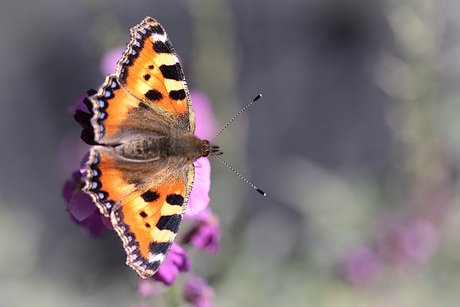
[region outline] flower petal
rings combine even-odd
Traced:
[[[172,285],[174,282],[176,277],[180,272],[184,272],[190,270],[190,260],[187,253],[180,246],[175,243],[174,242],[163,264],[154,276],[153,274],[152,278],[162,282],[166,285]]]
[[[184,292],[185,300],[190,303],[196,307],[209,307],[214,306],[214,298],[215,296],[213,288],[203,279],[197,276],[189,276],[185,283]]]
[[[204,250],[212,254],[217,254],[219,248],[219,244],[221,236],[219,221],[217,216],[211,213],[211,209],[207,208],[194,217],[197,219],[195,226],[183,237],[183,243],[185,244],[192,243],[194,247],[200,250]]]
[[[207,207],[210,201],[209,194],[210,187],[211,181],[210,177],[211,173],[211,166],[208,158],[200,158],[194,162],[195,168],[195,180],[192,189],[189,201],[185,213],[185,217],[194,216]]]
[[[91,197],[82,191],[81,190],[77,190],[71,199],[68,205],[69,211],[76,220],[82,221],[90,216],[97,208],[93,202]]]
[[[202,139],[211,139],[215,135],[217,128],[217,122],[214,116],[212,109],[212,105],[210,100],[206,94],[200,91],[192,90],[190,93],[193,106],[195,113],[196,122],[196,126],[195,135]]]
[[[103,75],[108,75],[114,73],[116,70],[118,61],[121,57],[126,48],[121,46],[120,47],[116,47],[108,51],[103,57],[100,64],[100,69]]]

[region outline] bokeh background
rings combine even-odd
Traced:
[[[218,306],[458,306],[460,295],[460,222],[458,168],[460,164],[460,21],[458,0],[347,0],[286,0],[243,0],[123,1],[83,0],[7,1],[0,2],[0,158],[0,306],[139,306],[144,303],[154,306],[184,305],[180,298],[172,299],[174,292],[141,303],[136,291],[138,277],[124,262],[126,257],[116,234],[109,233],[100,241],[86,236],[70,219],[60,191],[83,155],[78,149],[79,129],[68,109],[88,88],[96,88],[105,80],[100,69],[101,58],[109,50],[129,42],[129,29],[148,15],[163,23],[181,59],[190,88],[205,92],[213,102],[213,109],[221,126],[258,93],[264,94],[261,103],[249,110],[217,139],[225,153],[224,159],[269,194],[263,198],[213,158],[211,206],[220,219],[223,234],[219,256],[213,257],[192,251],[192,271],[206,278],[214,289]]]

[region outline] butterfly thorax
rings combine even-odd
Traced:
[[[191,163],[201,157],[207,157],[211,155],[220,154],[219,147],[210,144],[209,141],[200,139],[190,132],[178,132],[171,135],[153,135],[148,137],[144,136],[140,138],[127,141],[115,147],[115,151],[122,156],[131,160],[138,160],[142,161],[149,160],[156,160],[162,158],[175,157],[183,159],[185,163]]]

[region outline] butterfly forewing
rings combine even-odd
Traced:
[[[125,87],[127,91],[144,101],[143,107],[154,109],[162,114],[166,118],[172,117],[174,124],[181,128],[194,132],[195,126],[194,116],[188,90],[183,71],[178,58],[175,53],[172,45],[164,29],[158,22],[148,17],[137,26],[131,29],[131,41],[122,59],[119,63],[117,71],[120,79],[120,83]]]

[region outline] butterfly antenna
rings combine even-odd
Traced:
[[[266,193],[257,187],[244,177],[231,166],[226,162],[219,157],[217,156],[214,157],[217,159],[231,170],[242,180],[253,188],[259,193],[263,196],[266,196]]]
[[[258,100],[262,97],[262,94],[259,94],[248,104],[232,117],[229,121],[216,135],[211,141],[211,144],[235,119],[247,109],[251,106]]]

